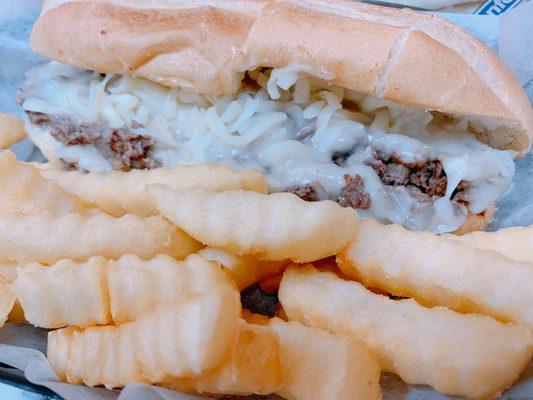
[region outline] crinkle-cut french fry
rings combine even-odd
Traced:
[[[77,263],[71,260],[62,260],[49,267],[34,263],[19,269],[18,275],[13,284],[13,290],[23,309],[25,317],[29,323],[35,326],[47,328],[56,328],[68,325],[81,326],[88,326],[100,324],[106,324],[110,322],[109,302],[106,273],[108,261],[101,257],[94,257],[85,263]]]
[[[17,276],[17,271],[18,263],[6,262],[0,262],[0,276],[6,283],[11,284],[14,282]],[[18,299],[16,299],[10,312],[9,313],[7,320],[11,322],[23,323],[27,322],[24,315],[22,308]]]
[[[381,398],[381,392],[379,383],[380,375],[380,368],[377,358],[369,348],[361,342],[345,335],[335,335],[319,329],[307,327],[298,322],[286,322],[276,318],[270,321],[269,326],[278,336],[280,346],[281,366],[281,387],[277,393],[284,398],[290,400],[345,400],[360,399],[377,400]]]
[[[270,320],[264,317],[248,313],[243,310],[245,318],[252,323],[241,328],[239,337],[231,352],[231,357],[218,367],[196,378],[180,379],[173,382],[169,385],[177,390],[195,393],[233,394],[267,394],[275,392],[289,400],[340,399],[380,399],[379,378],[380,374],[379,365],[376,357],[367,346],[347,336],[331,334],[321,330],[307,327],[297,322],[287,323],[276,318]]]
[[[225,361],[215,368],[197,377],[177,379],[166,385],[178,391],[193,393],[231,394],[246,395],[254,394],[263,395],[274,393],[280,388],[280,369],[279,346],[276,335],[269,327],[247,324],[241,320],[241,326],[235,342],[226,356]]]
[[[0,149],[6,149],[16,143],[22,140],[26,137],[26,132],[24,128],[24,122],[14,115],[6,113],[0,113]]]
[[[394,300],[382,295],[374,294],[355,281],[343,281],[331,272],[320,272],[310,265],[289,267],[286,271],[280,287],[279,298],[289,318],[314,327],[326,329],[332,332],[352,335],[366,344],[378,355],[383,370],[396,373],[406,382],[412,384],[427,384],[442,392],[472,398],[490,398],[496,396],[512,384],[530,359],[532,350],[532,338],[528,328],[518,325],[501,323],[487,316],[472,314],[460,314],[442,307],[426,308],[411,300]]]
[[[236,170],[226,165],[218,165],[201,164],[197,165],[182,165],[171,168],[160,168],[149,170],[134,170],[126,172],[115,171],[107,173],[84,173],[77,171],[64,171],[57,169],[44,169],[40,171],[43,176],[56,182],[67,192],[82,199],[85,203],[98,206],[115,217],[130,213],[142,216],[156,215],[157,211],[153,208],[153,201],[146,192],[147,185],[154,184],[163,184],[178,190],[185,190],[195,187],[201,187],[216,191],[242,189],[266,193],[266,187],[265,178],[259,172],[250,169]]]
[[[147,190],[152,194],[161,213],[202,243],[238,254],[252,254],[262,260],[279,260],[290,259],[297,262],[311,261],[335,254],[347,245],[353,236],[357,222],[357,214],[352,208],[343,208],[331,201],[307,202],[290,193],[279,193],[265,195],[254,192],[239,190],[215,193],[199,188],[182,192],[160,185],[151,185]]]
[[[175,226],[159,217],[143,218],[129,214],[119,218],[114,218],[102,213],[95,213],[84,216],[72,213],[56,216],[40,213],[26,216],[0,215],[0,253],[5,259],[22,263],[37,262],[50,264],[62,259],[85,260],[92,256],[99,255],[109,258],[117,258],[124,254],[132,253],[144,258],[149,258],[161,253],[166,253],[180,260],[201,248],[200,244]]]
[[[355,239],[337,258],[339,266],[343,273],[362,282],[365,286],[379,288],[395,295],[414,298],[423,305],[429,306],[440,305],[462,312],[476,312],[492,316],[502,321],[519,323],[533,327],[533,290],[525,289],[533,285],[533,265],[512,260],[491,251],[475,249],[455,240],[451,240],[426,232],[418,232],[410,231],[398,225],[383,225],[373,220],[361,220],[357,227]]]
[[[149,260],[142,259],[135,255],[125,255],[115,261],[105,259],[101,257],[93,257],[84,263],[78,263],[71,260],[62,260],[50,266],[33,263],[20,268],[18,275],[13,285],[13,290],[21,303],[28,321],[33,325],[45,328],[57,328],[67,326],[87,327],[92,325],[113,323],[118,324],[133,320],[144,312],[156,309],[159,305],[175,302],[187,294],[215,291],[222,287],[236,291],[231,281],[217,263],[210,262],[198,255],[192,254],[183,261],[177,261],[167,255],[159,255]]]
[[[329,333],[323,330],[309,327],[295,321],[288,322],[279,318],[269,318],[243,309],[242,313],[245,320],[251,324],[267,326],[278,336],[280,351],[281,373],[281,387],[276,393],[289,400],[354,399],[381,399],[381,392],[379,383],[380,375],[380,367],[377,358],[371,350],[360,341],[346,335]]]
[[[474,247],[479,249],[496,251],[510,259],[521,262],[527,262],[533,264],[533,225],[528,227],[511,227],[505,228],[492,232],[480,232],[482,231],[471,232],[464,235],[445,235],[446,238],[459,241],[469,246]]]
[[[150,260],[145,260],[133,255],[125,255],[116,261],[110,262],[107,274],[112,318],[116,324],[135,319],[137,315],[148,310],[155,309],[157,305],[175,301],[186,293],[215,291],[219,285],[236,290],[229,278],[218,264],[209,261],[198,255],[194,254],[179,262],[166,255],[160,255]]]
[[[13,153],[9,151],[5,151],[0,154],[0,212],[5,213],[11,213],[17,215],[26,215],[34,213],[48,213],[52,215],[61,215],[70,212],[82,212],[85,208],[79,200],[63,191],[57,184],[44,178],[40,175],[39,171],[34,165],[18,161]]]
[[[103,385],[109,388],[121,387],[132,382],[160,383],[179,377],[196,376],[219,365],[224,359],[228,350],[234,342],[239,328],[240,300],[237,292],[228,288],[221,288],[217,291],[183,296],[178,302],[160,306],[156,310],[144,313],[134,321],[115,326],[100,326],[83,329],[68,327],[48,333],[48,345],[47,354],[49,362],[60,377],[70,383],[83,383],[89,386]]]
[[[276,261],[266,261],[260,260],[254,256],[246,254],[241,256],[229,253],[223,250],[211,247],[207,247],[199,251],[199,254],[208,260],[220,263],[224,269],[233,279],[240,291],[260,281],[269,276],[281,271],[290,261],[286,260]]]
[[[0,327],[4,325],[13,307],[16,300],[10,285],[7,281],[0,277]]]

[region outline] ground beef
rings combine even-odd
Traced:
[[[420,160],[416,162],[406,162],[402,160],[396,155],[390,155],[374,150],[371,158],[364,160],[365,164],[371,166],[384,184],[392,186],[406,186],[413,197],[422,200],[434,196],[441,197],[445,195],[447,184],[447,178],[441,162],[438,160]],[[419,191],[414,191],[415,187]]]
[[[400,190],[403,185],[411,197],[423,205],[431,204],[435,197],[442,197],[446,194],[447,182],[447,177],[441,162],[437,160],[422,159],[416,162],[406,162],[402,160],[395,154],[387,154],[369,147],[353,161],[361,163],[372,167],[383,183],[388,186],[393,186]],[[353,176],[345,175],[344,179],[346,183],[336,200],[341,206],[359,209],[368,209],[371,204],[371,196],[365,189],[365,184],[360,175]],[[289,187],[286,191],[294,194],[307,201],[318,201],[317,188],[311,185]],[[466,202],[464,198],[464,189],[468,186],[462,181],[452,195],[452,201]],[[350,153],[334,153],[331,160],[342,167]]]
[[[432,201],[431,197],[421,191],[418,187],[411,185],[407,185],[406,188],[411,197],[421,203],[431,203]]]
[[[385,174],[387,170],[387,165],[381,160],[377,159],[373,159],[368,161],[368,165],[372,167],[378,176],[382,179]]]
[[[96,140],[95,136],[99,136],[95,127],[84,124],[75,124],[71,119],[62,117],[52,121],[50,134],[61,143],[68,146],[75,145],[85,145],[90,144]]]
[[[341,190],[340,194],[337,199],[337,201],[341,206],[346,207],[350,207],[360,209],[368,209],[371,204],[371,199],[369,193],[365,189],[365,185],[363,179],[358,175],[353,176],[348,175],[344,175],[344,179],[346,184]]]
[[[452,194],[451,198],[456,201],[461,202],[465,202],[467,203],[465,190],[469,187],[469,183],[465,181],[461,181],[456,188]]]
[[[120,170],[139,169],[152,169],[160,166],[159,162],[151,156],[154,141],[151,137],[134,133],[141,125],[135,122],[128,126],[124,126],[117,129],[112,129],[101,123],[84,123],[78,122],[68,117],[51,117],[45,114],[32,112],[28,112],[28,116],[31,123],[49,128],[52,136],[58,141],[66,146],[77,145],[94,145],[101,155],[109,161],[114,169]]]
[[[426,190],[426,192],[429,196],[433,196],[442,197],[446,194],[447,182],[447,177],[442,177],[442,178],[434,180],[430,187]]]
[[[292,186],[288,188],[287,188],[286,192],[294,194],[299,197],[306,201],[316,201],[320,200],[313,185],[305,185],[303,186]]]
[[[409,168],[402,164],[396,163],[390,163],[385,166],[385,171],[381,177],[381,179],[386,185],[399,186],[405,186],[409,180],[410,176],[410,172]]]
[[[279,301],[277,294],[268,294],[262,291],[259,285],[257,284],[244,289],[241,293],[241,300],[243,308],[247,309],[255,313],[264,315],[270,317],[274,317],[277,305]]]
[[[150,137],[142,135],[136,135],[132,134],[129,128],[123,127],[112,131],[108,137],[103,137],[95,142],[96,147],[112,164],[115,169],[123,169],[124,166],[133,169],[152,169],[161,166],[157,161],[148,155],[154,145],[154,140]]]
[[[443,168],[441,162],[437,160],[427,162],[422,168],[415,168],[411,170],[411,174],[408,181],[413,185],[417,187],[430,196],[434,196],[443,197],[446,191],[447,179]]]

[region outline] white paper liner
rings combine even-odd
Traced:
[[[24,376],[29,382],[46,387],[67,400],[141,400],[145,399],[162,400],[195,400],[199,397],[179,393],[174,391],[141,383],[134,383],[127,386],[121,391],[108,390],[104,388],[90,388],[80,385],[74,385],[61,382],[51,367],[43,353],[35,349],[2,344],[0,344],[0,362],[18,369],[24,372]]]

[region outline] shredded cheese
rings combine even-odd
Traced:
[[[156,140],[154,155],[164,166],[200,163],[225,163],[237,168],[254,168],[265,174],[271,191],[283,191],[292,186],[316,185],[321,199],[336,199],[345,184],[344,175],[360,175],[371,198],[371,208],[359,212],[382,221],[402,224],[410,228],[446,232],[455,230],[465,221],[467,212],[479,213],[501,196],[509,186],[514,173],[513,152],[492,149],[467,132],[465,124],[460,122],[436,125],[430,112],[389,102],[330,85],[327,81],[310,78],[305,67],[297,65],[279,69],[250,71],[248,75],[259,87],[254,90],[245,90],[233,95],[204,95],[167,87],[139,78],[79,70],[54,62],[37,67],[29,73],[23,93],[25,110],[58,116],[65,115],[84,122],[104,122],[114,128],[136,122],[144,126],[137,131]],[[418,200],[403,186],[384,185],[373,168],[364,163],[375,151],[398,157],[407,164],[437,159],[441,161],[448,179],[445,196],[429,203]],[[50,157],[83,162],[83,168],[89,170],[107,170],[112,167],[90,146],[63,146],[41,131],[35,139]],[[461,181],[468,182],[464,197],[469,209],[451,199]],[[344,155],[343,162],[334,162],[338,155]],[[342,105],[357,103],[357,108]]]

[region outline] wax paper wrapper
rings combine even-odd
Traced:
[[[46,331],[25,325],[7,324],[0,332],[0,362],[22,370],[28,381],[48,388],[68,400],[105,400],[109,399],[132,400],[154,399],[177,400],[191,400],[199,398],[144,384],[131,384],[120,392],[97,388],[89,388],[59,382],[44,356],[46,345]],[[519,6],[499,17],[449,13],[440,14],[460,25],[479,38],[495,51],[514,72],[533,100],[533,35],[530,30],[533,25],[533,1]],[[43,59],[28,50],[28,40],[31,26],[39,14],[40,0],[0,0],[0,96],[0,111],[14,113],[23,117],[21,110],[15,100],[16,91],[23,79],[24,72]],[[499,202],[495,221],[488,229],[496,229],[507,226],[533,224],[533,153],[516,162],[517,170],[513,186]],[[436,392],[428,387],[407,385],[394,375],[384,374],[381,380],[384,400],[442,400],[452,398]],[[519,400],[533,399],[533,363],[529,364],[517,383],[501,398],[509,400]],[[42,157],[30,142],[25,141],[13,147],[20,159],[41,161]]]

